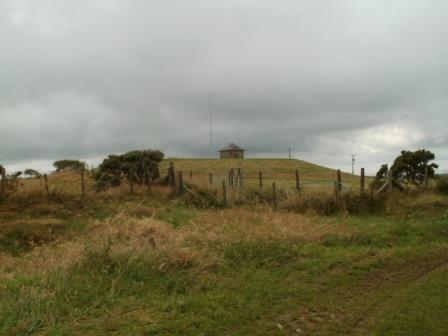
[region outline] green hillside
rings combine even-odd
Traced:
[[[332,189],[336,178],[336,171],[332,169],[315,164],[300,160],[292,159],[217,159],[165,159],[161,167],[163,175],[170,161],[174,163],[176,170],[184,171],[184,176],[189,178],[191,171],[194,177],[192,178],[206,183],[210,172],[214,177],[214,183],[218,184],[223,180],[227,180],[229,168],[243,168],[248,186],[253,187],[258,185],[258,173],[262,172],[265,184],[268,185],[274,181],[281,187],[286,188],[294,188],[295,184],[295,173],[298,168],[299,171],[301,184],[306,189],[313,190]],[[347,188],[357,188],[359,185],[359,177],[346,173],[342,173],[342,179]]]

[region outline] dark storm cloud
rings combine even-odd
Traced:
[[[361,1],[357,0],[329,1],[235,1],[92,1],[44,0],[40,1],[0,0],[0,157],[4,163],[67,157],[89,158],[136,148],[162,148],[168,155],[189,156],[206,156],[210,154],[208,146],[208,94],[213,96],[214,143],[217,148],[232,140],[246,147],[251,156],[283,156],[289,146],[301,157],[344,168],[352,151],[357,153],[361,164],[375,166],[392,158],[401,148],[429,147],[443,156],[448,148],[447,128],[448,88],[447,2],[439,0],[424,1],[400,0]]]

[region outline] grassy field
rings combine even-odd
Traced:
[[[126,187],[100,194],[91,193],[82,201],[78,196],[78,176],[65,173],[50,176],[50,186],[56,190],[70,190],[51,200],[39,196],[39,180],[24,181],[16,200],[0,205],[0,335],[446,335],[448,321],[448,197],[430,193],[411,195],[394,195],[388,199],[384,211],[352,216],[343,213],[331,216],[322,216],[312,212],[274,211],[269,207],[255,204],[212,209],[194,207],[173,197],[167,187],[153,187],[149,194],[143,187],[130,196]],[[298,166],[306,180],[327,176],[331,181],[333,170],[286,160],[240,160],[249,175],[261,170],[276,180],[291,175],[291,184],[294,180],[294,171]],[[237,163],[206,160],[174,160],[176,168],[193,172],[193,179],[205,176],[213,169],[217,172]]]
[[[228,176],[228,172],[230,168],[239,168],[243,169],[246,180],[247,187],[254,187],[258,186],[259,180],[258,173],[262,172],[265,186],[269,186],[275,181],[279,187],[292,190],[295,186],[295,173],[297,169],[299,170],[301,186],[309,191],[333,191],[336,178],[336,171],[328,168],[304,161],[292,159],[293,160],[283,159],[216,159],[169,159],[164,162],[161,168],[164,172],[168,167],[168,161],[173,162],[176,169],[184,172],[187,181],[192,171],[195,182],[201,182],[205,185],[208,185],[209,173],[213,174],[214,186],[219,186],[223,180],[227,182]],[[350,189],[358,190],[359,186],[359,177],[353,176],[347,173],[343,173],[342,177],[345,188]]]

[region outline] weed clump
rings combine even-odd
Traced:
[[[355,195],[350,193],[346,193],[337,198],[331,195],[326,195],[322,194],[318,195],[314,195],[300,196],[289,202],[284,207],[285,209],[295,211],[301,213],[305,213],[310,212],[326,216],[334,215],[339,213],[352,215],[381,213],[385,210],[387,197],[376,197],[367,194],[361,195]]]
[[[436,190],[439,194],[448,195],[448,177],[444,176],[439,179],[438,180],[436,184]]]
[[[245,192],[243,199],[245,199],[244,200],[252,203],[273,204],[274,202],[274,196],[272,190],[266,189],[250,189]],[[284,189],[278,189],[276,194],[277,200],[278,202],[283,201],[287,199],[287,194]]]
[[[247,241],[233,242],[224,247],[224,259],[231,265],[237,266],[246,265],[251,265],[257,267],[269,264],[273,265],[276,264],[284,264],[292,261],[296,259],[298,255],[298,251],[297,247],[284,241],[276,240],[267,241],[261,240],[257,240],[253,241]]]
[[[218,199],[216,191],[196,185],[187,183],[184,183],[185,192],[183,194],[181,198],[186,204],[201,208],[217,208],[221,206],[221,205]]]

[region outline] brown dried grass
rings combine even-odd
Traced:
[[[184,227],[180,230],[180,234],[184,240],[201,244],[205,241],[227,241],[250,240],[270,240],[274,239],[279,240],[297,239],[311,241],[318,241],[327,234],[337,232],[340,234],[350,234],[353,229],[341,221],[336,222],[328,218],[307,216],[299,214],[284,212],[275,212],[261,207],[257,210],[240,208],[205,212],[191,224]]]
[[[135,255],[150,250],[173,249],[176,245],[176,235],[175,230],[165,223],[149,218],[140,219],[122,213],[114,217],[101,221],[96,221],[91,224],[86,232],[67,240],[60,238],[48,244],[37,246],[29,252],[19,257],[14,257],[4,254],[0,254],[0,277],[9,278],[21,275],[43,274],[56,268],[67,268],[83,260],[88,251],[103,249],[106,244],[110,244],[112,254],[130,253]]]

